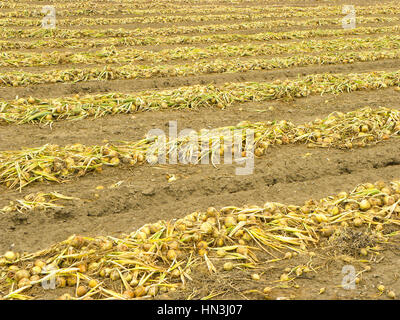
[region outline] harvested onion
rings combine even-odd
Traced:
[[[233,263],[231,262],[226,262],[223,267],[225,271],[231,271],[233,268]]]

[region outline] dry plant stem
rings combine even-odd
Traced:
[[[400,86],[400,71],[391,72],[377,71],[373,72],[354,74],[319,74],[302,77],[292,80],[265,82],[228,83],[219,86],[209,85],[196,85],[161,91],[148,91],[132,94],[115,93],[51,99],[21,98],[17,100],[0,102],[0,122],[13,123],[48,122],[65,119],[76,120],[91,117],[101,117],[109,114],[126,113],[164,109],[176,109],[208,107],[214,106],[220,108],[228,107],[235,103],[241,103],[253,101],[264,101],[282,99],[291,99],[305,97],[318,94],[336,94],[364,90],[373,90],[391,87]],[[105,70],[101,75],[107,77],[108,71]]]

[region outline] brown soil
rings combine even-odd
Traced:
[[[234,73],[210,74],[195,76],[126,80],[94,81],[88,81],[73,83],[42,84],[22,87],[0,87],[0,98],[9,100],[17,97],[25,97],[34,96],[39,98],[46,97],[54,97],[79,94],[89,94],[113,92],[118,92],[129,93],[152,89],[163,89],[174,88],[199,84],[203,85],[208,84],[219,84],[229,82],[233,82],[272,81],[278,79],[296,78],[299,76],[305,76],[311,74],[328,73],[358,73],[376,71],[396,71],[398,68],[398,61],[390,59],[385,60],[370,62],[358,62],[350,64],[328,65],[323,65],[291,68],[271,70],[253,71]]]
[[[309,149],[302,145],[273,147],[263,157],[256,159],[254,174],[246,176],[236,176],[234,165],[219,165],[216,169],[212,166],[166,165],[109,168],[100,173],[90,174],[62,184],[50,183],[31,184],[20,192],[0,186],[0,208],[30,193],[56,191],[80,200],[64,201],[63,208],[0,215],[0,253],[9,250],[33,252],[45,248],[74,234],[93,236],[129,233],[146,223],[179,218],[193,211],[204,210],[211,206],[218,208],[226,206],[261,205],[268,201],[299,205],[309,199],[317,199],[343,191],[351,191],[357,184],[382,180],[387,182],[400,179],[400,139],[392,139],[366,148],[349,150],[327,149]],[[264,256],[256,270],[221,272],[211,275],[201,266],[193,272],[193,281],[180,291],[156,298],[171,299],[200,298],[213,293],[220,293],[215,299],[276,299],[280,297],[295,299],[367,299],[386,298],[385,294],[380,297],[376,285],[382,284],[400,294],[399,269],[399,246],[394,243],[383,245],[382,259],[362,263],[358,253],[357,241],[369,241],[368,230],[361,230],[361,234],[344,236],[335,243],[327,242],[315,249],[316,257],[304,255],[270,264],[265,262],[272,257]],[[141,139],[151,129],[160,128],[168,131],[168,121],[176,120],[180,130],[186,128],[200,129],[231,125],[243,120],[261,121],[286,119],[298,124],[324,117],[334,111],[348,112],[364,106],[398,108],[399,93],[390,88],[373,91],[362,91],[337,95],[313,96],[289,102],[278,101],[238,104],[223,110],[209,108],[194,110],[166,110],[75,121],[56,122],[52,126],[26,125],[0,125],[0,150],[14,150],[25,147],[34,147],[49,143],[64,145],[78,142],[87,145],[102,144],[104,139],[111,141]],[[74,84],[56,84],[14,88],[0,88],[0,99],[12,99],[16,96],[55,97],[79,94],[117,91],[132,92],[148,89],[172,88],[186,85],[243,81],[268,81],[324,72],[347,73],[398,69],[399,61],[386,60],[346,65],[333,65],[231,74],[216,74],[191,77],[163,78],[129,81],[85,82]],[[291,282],[288,287],[276,287],[283,269],[307,264],[316,269]],[[358,274],[368,264],[372,267],[372,271],[360,273],[361,280],[354,290],[339,288],[343,278],[342,268],[346,265],[353,265]],[[289,2],[293,5],[324,5],[327,1],[308,1]],[[67,289],[54,292],[42,292],[42,298],[55,298]],[[261,273],[261,281],[251,280],[251,273]],[[268,295],[261,293],[265,286],[275,287]],[[167,174],[174,174],[178,179],[173,182],[167,182]],[[378,3],[379,1],[353,1],[364,5]],[[109,188],[114,184],[122,181],[119,187]],[[95,190],[98,185],[105,186],[104,190]],[[325,292],[320,294],[320,288],[326,288]],[[39,72],[44,68],[33,68]]]

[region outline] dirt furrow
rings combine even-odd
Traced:
[[[299,67],[287,69],[253,71],[237,73],[214,73],[206,75],[181,77],[159,78],[128,80],[96,81],[89,81],[74,83],[61,83],[37,85],[33,85],[26,87],[14,87],[0,88],[0,99],[10,100],[16,97],[26,97],[33,96],[39,98],[46,97],[50,98],[55,97],[79,94],[89,94],[112,92],[118,92],[129,93],[151,89],[160,89],[175,88],[183,86],[189,86],[197,84],[217,84],[229,82],[238,82],[255,81],[253,82],[272,81],[278,79],[294,78],[298,76],[328,72],[333,73],[358,73],[374,71],[396,71],[399,67],[399,61],[388,59],[387,60],[368,62],[359,62],[350,64],[332,65],[321,65],[305,67]]]
[[[53,123],[51,127],[31,124],[15,125],[6,125],[0,126],[0,150],[15,150],[25,147],[37,147],[49,143],[61,145],[79,143],[90,145],[103,144],[104,139],[111,141],[125,140],[132,141],[142,139],[150,129],[159,128],[167,131],[168,121],[177,121],[179,130],[186,128],[197,130],[204,128],[212,128],[236,124],[240,121],[245,120],[251,121],[286,120],[299,124],[311,121],[318,117],[322,118],[334,111],[348,112],[365,106],[376,107],[382,106],[390,108],[400,108],[398,102],[400,94],[392,89],[392,88],[373,91],[363,91],[334,95],[312,96],[288,102],[282,101],[273,101],[258,103],[252,103],[236,104],[224,110],[213,108],[182,110],[160,110],[152,112],[141,112],[134,115],[112,115],[96,119],[85,119],[77,121],[62,121]]]
[[[256,160],[253,174],[242,176],[234,175],[236,165],[219,165],[217,169],[209,165],[195,166],[173,165],[154,166],[146,165],[132,170],[111,168],[100,174],[90,175],[61,186],[56,184],[43,185],[37,184],[25,189],[23,195],[13,191],[2,191],[2,203],[7,205],[7,200],[19,198],[26,193],[38,191],[57,191],[69,196],[76,196],[83,200],[68,202],[65,208],[19,213],[4,214],[0,216],[0,226],[5,232],[0,235],[0,250],[5,251],[14,245],[15,250],[36,250],[66,238],[71,234],[100,235],[113,235],[123,232],[127,233],[146,223],[164,219],[178,218],[197,210],[205,210],[208,206],[222,207],[228,205],[261,205],[267,201],[276,201],[286,203],[299,204],[311,198],[316,199],[345,190],[349,191],[358,183],[400,179],[400,144],[397,138],[375,146],[347,151],[322,149],[309,149],[303,146],[288,146],[270,149],[266,156]],[[177,180],[171,183],[166,180],[166,174],[176,174]],[[112,189],[107,188],[119,181],[124,181],[119,187]],[[95,189],[99,184],[106,188],[100,191]]]

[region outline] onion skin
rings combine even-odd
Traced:
[[[97,280],[93,279],[91,279],[88,284],[90,288],[94,288],[99,284]]]
[[[233,268],[233,263],[231,262],[226,262],[223,267],[225,271],[231,271]]]
[[[29,279],[30,275],[29,271],[24,269],[20,269],[22,270],[17,271],[14,276],[15,280],[18,282],[23,279]]]
[[[84,286],[79,286],[76,291],[77,296],[80,297],[84,296],[87,292],[87,288]]]
[[[16,255],[13,251],[9,251],[5,253],[4,256],[7,260],[13,262],[15,259],[16,261]]]
[[[31,285],[30,284],[30,280],[26,278],[22,278],[18,283],[17,287],[20,288],[27,286]]]
[[[251,276],[253,280],[257,281],[260,280],[260,275],[258,274],[252,274],[252,276]]]
[[[365,199],[361,201],[359,205],[361,210],[364,211],[366,211],[370,209],[371,207],[371,203],[367,200]]]
[[[141,297],[145,295],[146,293],[145,288],[142,286],[138,286],[134,291],[134,296],[137,297]]]
[[[378,285],[377,288],[380,292],[383,292],[385,290],[385,286],[383,285]]]
[[[168,249],[167,255],[167,259],[171,261],[175,260],[177,258],[177,254],[175,250],[170,249],[169,251]]]
[[[135,297],[134,291],[131,290],[127,290],[123,292],[123,296],[127,299],[131,299]]]

